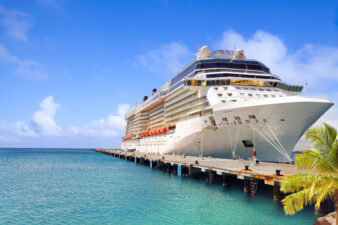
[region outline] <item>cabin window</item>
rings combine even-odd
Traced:
[[[215,90],[218,90],[218,87],[214,87]]]
[[[220,97],[222,96],[222,93],[220,93],[216,94]]]
[[[237,100],[233,99],[234,100],[230,100],[233,102],[237,102]]]
[[[247,116],[251,119],[256,119],[256,116],[254,115],[249,115]]]
[[[228,96],[232,96],[232,93],[227,93]]]
[[[224,90],[227,90],[229,88],[227,87],[223,87]]]
[[[251,141],[253,140],[242,140],[243,145],[247,148],[253,148],[254,146],[253,142]]]
[[[251,97],[254,95],[250,93],[247,95]]]

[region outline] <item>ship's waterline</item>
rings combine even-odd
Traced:
[[[126,115],[127,122],[126,135],[122,141],[122,149],[126,150],[131,149],[142,152],[159,153],[185,153],[191,155],[206,155],[233,158],[251,158],[254,151],[258,160],[269,161],[291,161],[290,153],[304,132],[322,116],[333,104],[330,100],[306,97],[299,95],[303,87],[284,83],[263,64],[257,61],[245,59],[243,51],[235,52],[231,51],[217,50],[210,54],[205,47],[199,53],[198,57],[159,90],[154,89],[151,97],[142,103],[133,107]]]

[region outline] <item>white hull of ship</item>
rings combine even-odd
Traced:
[[[139,152],[146,153],[171,154],[174,153],[181,154],[211,156],[230,158],[234,155],[238,158],[247,159],[252,158],[253,147],[245,147],[242,141],[250,139],[254,144],[258,159],[262,161],[290,161],[289,155],[300,138],[308,128],[316,122],[334,103],[327,100],[294,96],[269,99],[258,99],[250,101],[221,104],[212,105],[213,111],[213,115],[204,116],[180,122],[176,124],[176,128],[174,132],[146,137],[139,139],[124,141],[121,146],[123,150],[134,149]],[[211,124],[209,117],[213,116],[216,124]],[[256,119],[249,119],[249,115],[255,115]],[[234,119],[234,117],[240,117],[240,122]],[[225,116],[227,121],[223,120]],[[283,154],[285,151],[287,155]]]

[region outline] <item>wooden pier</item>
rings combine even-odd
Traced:
[[[94,149],[94,151],[99,152],[123,159],[128,160],[155,168],[161,169],[169,173],[177,174],[177,176],[189,176],[200,177],[204,176],[207,182],[211,184],[217,175],[221,177],[223,186],[228,186],[232,179],[239,179],[243,180],[244,187],[244,191],[250,195],[254,196],[256,192],[258,183],[264,181],[264,184],[274,186],[274,200],[279,201],[284,197],[280,190],[280,184],[281,182],[287,174],[293,174],[297,173],[297,169],[295,165],[283,163],[261,162],[257,163],[253,161],[243,160],[222,159],[222,158],[203,157],[179,155],[159,154],[149,154],[135,152],[131,152],[111,149]]]

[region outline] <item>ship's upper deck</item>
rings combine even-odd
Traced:
[[[188,77],[192,77],[196,75],[199,71],[208,72],[226,71],[231,72],[250,72],[255,74],[259,74],[261,79],[275,79],[280,80],[279,77],[270,73],[270,69],[260,62],[255,60],[238,60],[215,58],[208,58],[204,59],[200,59],[194,60],[186,67],[178,73],[171,79],[169,92],[173,91],[183,83],[183,79]]]
[[[203,74],[203,79],[236,78],[258,79],[268,82],[274,81],[276,85],[281,81],[279,77],[271,73],[269,68],[262,63],[256,60],[246,59],[242,50],[237,50],[233,51],[229,50],[216,50],[210,53],[210,49],[206,46],[200,48],[198,53],[195,55],[198,56],[179,72],[163,87],[142,103],[135,106],[125,115],[127,118],[138,111],[151,107],[157,102],[161,102],[166,95],[168,95],[184,84],[185,79],[189,79],[196,78],[198,74]]]

